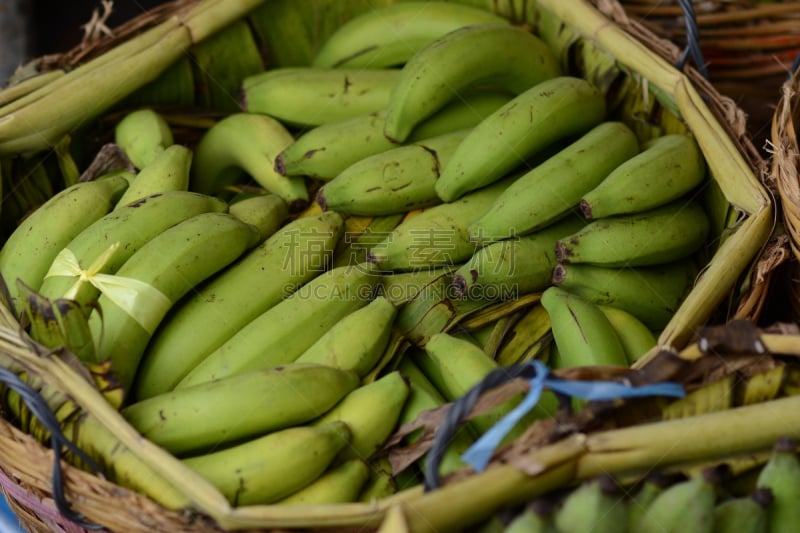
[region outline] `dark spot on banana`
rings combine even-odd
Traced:
[[[303,158],[305,159],[309,159],[314,156],[315,153],[319,151],[324,151],[327,149],[324,147],[321,148],[308,150],[304,153]]]
[[[472,269],[471,268],[470,273],[473,283],[476,282],[478,277],[478,273],[476,269]]]
[[[159,416],[160,420],[165,421],[166,419],[166,415],[165,417],[164,412],[163,410],[159,410]]]

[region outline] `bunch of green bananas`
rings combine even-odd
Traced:
[[[498,514],[481,525],[477,530],[507,533],[528,532],[574,533],[585,532],[628,532],[632,533],[694,531],[712,533],[742,532],[761,533],[795,530],[798,510],[792,502],[800,489],[800,461],[795,443],[787,438],[778,439],[768,461],[756,469],[753,481],[744,491],[730,491],[726,469],[721,465],[707,467],[691,475],[679,474],[665,475],[655,471],[642,480],[624,484],[608,474],[586,480],[573,487],[543,495],[506,514]]]
[[[167,117],[147,107],[130,111],[115,125],[114,142],[130,162],[129,169],[71,185],[49,199],[19,225],[0,251],[0,270],[16,313],[28,315],[33,339],[52,349],[67,344],[87,365],[108,362],[121,393],[120,414],[143,435],[213,482],[233,504],[336,502],[370,498],[395,490],[404,472],[388,472],[379,452],[398,426],[461,396],[494,368],[549,354],[551,366],[630,365],[656,345],[656,338],[690,289],[711,232],[708,216],[695,196],[707,176],[703,154],[688,132],[642,140],[613,113],[606,96],[588,80],[570,75],[542,38],[484,10],[446,2],[405,2],[371,10],[340,28],[322,46],[311,65],[252,72],[241,80],[242,107],[212,124],[193,148],[178,144]],[[448,472],[463,467],[459,454],[520,400],[515,398],[466,424],[441,467]],[[528,420],[552,416],[558,403],[547,393]],[[423,456],[405,473],[412,484],[422,468]],[[586,485],[594,502],[606,497],[595,485]],[[68,319],[76,331],[59,332]],[[234,194],[246,185],[257,194]]]

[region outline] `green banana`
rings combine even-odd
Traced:
[[[436,192],[443,201],[449,202],[473,190],[493,182],[521,165],[525,160],[558,141],[585,133],[605,120],[607,111],[604,95],[594,86],[584,79],[568,76],[561,76],[539,83],[516,96],[477,125],[458,148],[436,184]]]
[[[402,65],[418,51],[440,37],[463,26],[485,23],[509,23],[505,19],[486,10],[456,3],[411,1],[373,9],[349,20],[325,40],[313,60],[312,65],[316,67],[337,68],[380,68]]]
[[[173,134],[170,125],[160,113],[150,108],[141,108],[127,113],[114,127],[114,135],[115,143],[122,151],[136,168],[142,169],[149,164],[162,152],[174,142]]]
[[[609,305],[620,308],[634,315],[650,329],[656,331],[663,329],[675,313],[686,295],[693,285],[697,272],[697,268],[693,261],[685,260],[657,266],[630,268],[618,268],[597,266],[585,264],[556,265],[553,272],[553,283],[596,304]]]
[[[260,240],[257,230],[226,213],[208,212],[189,218],[169,228],[143,245],[117,270],[117,284],[124,288],[123,293],[104,293],[97,299],[97,308],[89,315],[89,325],[96,342],[99,361],[111,359],[112,370],[126,393],[130,389],[140,360],[152,334],[172,305],[199,283],[231,263]],[[119,307],[123,301],[126,307]]]
[[[359,378],[354,372],[315,364],[292,363],[249,372],[161,394],[126,406],[120,414],[145,437],[175,454],[204,453],[219,446],[308,422],[322,415],[359,385]]]
[[[210,353],[177,384],[176,388],[181,388],[243,372],[291,362],[297,358],[337,322],[342,318],[370,302],[381,278],[367,264],[338,267],[319,275],[239,329],[234,335]]]
[[[559,353],[558,368],[598,365],[612,365],[629,366],[623,346],[610,322],[596,304],[556,286],[550,286],[541,294],[541,304],[547,312],[550,318],[553,337]]]
[[[355,372],[361,377],[366,376],[378,362],[388,345],[397,308],[383,296],[377,296],[372,302],[342,318],[296,359],[297,362],[315,363]],[[355,334],[360,330],[361,335]]]
[[[780,438],[776,442],[769,460],[762,468],[756,481],[756,488],[770,488],[772,495],[772,501],[767,510],[769,527],[768,531],[776,533],[796,530],[800,513],[797,503],[800,492],[800,460],[798,460],[795,441],[789,438]]]
[[[619,488],[609,474],[598,478],[590,479],[583,482],[571,491],[564,500],[562,506],[555,512],[554,521],[557,531],[564,533],[612,533],[624,530],[624,526],[627,522],[627,507],[620,494]]]
[[[505,528],[503,533],[556,533],[555,525],[553,522],[554,511],[551,504],[547,503],[540,499],[536,499],[525,507]]]
[[[135,397],[141,400],[173,389],[188,372],[250,322],[288,296],[299,286],[317,276],[331,260],[333,251],[343,232],[344,222],[338,213],[330,212],[312,216],[299,218],[289,223],[238,261],[199,287],[172,310],[160,325],[147,347],[135,384]]]
[[[233,185],[247,174],[266,190],[279,196],[286,202],[292,213],[303,209],[308,201],[308,193],[304,180],[300,177],[288,177],[278,174],[274,169],[274,160],[277,154],[293,142],[293,137],[281,123],[269,116],[252,113],[234,113],[223,118],[206,131],[195,148],[190,174],[190,186],[192,190],[206,194],[215,194],[227,186]]]
[[[560,63],[552,50],[544,41],[524,28],[505,23],[476,24],[459,28],[436,39],[413,55],[403,66],[388,101],[384,132],[389,139],[399,142],[405,141],[415,126],[457,97],[460,92],[481,85],[497,86],[518,95],[542,81],[561,75]]]
[[[412,422],[424,411],[440,407],[446,403],[445,399],[410,357],[405,357],[400,360],[397,369],[408,381],[410,385],[410,392],[399,421],[400,425]],[[472,445],[475,440],[468,427],[462,427],[454,435],[442,457],[439,470],[444,475],[466,467],[466,463],[461,459],[461,455]],[[407,443],[412,444],[421,436],[421,432],[414,432],[407,437]],[[424,465],[426,457],[422,456],[419,460]]]
[[[494,242],[476,250],[470,259],[454,272],[452,283],[457,295],[463,298],[480,299],[510,299],[519,295],[542,290],[551,285],[553,269],[557,263],[555,255],[555,243],[559,238],[573,233],[585,225],[584,221],[571,213],[567,216],[540,230],[525,236]]]
[[[631,365],[657,345],[657,339],[653,332],[640,320],[632,314],[620,308],[607,305],[599,305],[600,309],[605,315],[614,328],[623,347],[628,363]]]
[[[379,456],[369,462],[370,471],[369,476],[358,496],[358,501],[364,502],[373,503],[397,492],[398,488],[393,475],[391,465],[387,458]]]
[[[193,153],[190,149],[178,144],[174,144],[169,146],[157,155],[145,166],[138,172],[128,188],[116,204],[116,209],[151,195],[169,191],[188,191],[190,170]]]
[[[413,300],[422,294],[427,286],[444,277],[449,277],[456,267],[454,266],[444,266],[434,268],[414,270],[413,271],[388,274],[384,276],[381,292],[384,296],[396,306],[401,307],[405,304]]]
[[[475,252],[475,244],[470,241],[467,229],[472,222],[482,216],[517,176],[511,176],[480,190],[475,191],[453,202],[435,205],[404,221],[369,251],[368,260],[374,263],[383,270],[411,270],[442,266],[453,266],[467,260]]]
[[[639,143],[633,131],[621,122],[606,121],[593,128],[562,150],[524,174],[500,196],[484,216],[469,227],[471,238],[479,242],[489,242],[527,234],[542,228],[564,216],[577,207],[581,197],[599,183],[617,167],[639,152]]]
[[[696,142],[686,134],[669,134],[654,139],[645,144],[643,151],[622,164],[612,172],[599,184],[583,196],[579,203],[583,215],[590,220],[615,215],[628,214],[652,209],[679,198],[698,186],[705,177],[706,165],[702,152]]]
[[[259,231],[263,239],[268,239],[278,230],[289,217],[288,206],[284,200],[275,194],[260,194],[230,203],[228,212],[240,220],[256,227]]]
[[[338,421],[345,422],[351,431],[351,441],[337,456],[337,463],[357,457],[367,461],[379,450],[395,430],[410,390],[407,380],[397,371],[391,371],[375,381],[360,386],[345,396],[338,404],[312,424],[316,426]]]
[[[636,267],[658,265],[686,258],[703,247],[710,232],[710,221],[702,206],[696,201],[687,202],[680,200],[643,212],[626,215],[618,215],[595,220],[576,232],[559,240],[556,245],[556,255],[559,262],[572,264],[581,263],[612,267]]]
[[[315,505],[353,502],[357,501],[362,488],[370,477],[370,469],[366,462],[359,458],[354,458],[334,467],[325,472],[314,482],[287,497],[277,501],[275,505]]]
[[[684,532],[689,531],[701,533],[711,533],[713,529],[714,510],[716,501],[716,479],[708,469],[687,479],[673,484],[667,487],[658,494],[649,505],[640,519],[637,531],[644,533],[658,533]]]
[[[396,143],[383,136],[383,130],[386,110],[375,112],[321,125],[301,134],[297,139],[276,157],[275,164],[277,172],[288,176],[303,175],[326,180],[332,179],[352,165],[365,158],[398,147]],[[464,95],[463,99],[452,102],[415,128],[407,142],[422,141],[448,133],[472,127],[509,100],[510,96],[505,93],[493,91],[478,91]]]
[[[268,115],[290,126],[316,126],[379,111],[387,106],[392,88],[400,77],[400,71],[396,69],[335,69],[308,67],[285,67],[271,69],[245,78],[242,82],[242,109],[250,113]]]
[[[349,214],[377,216],[401,213],[442,203],[433,188],[441,172],[454,151],[470,130],[466,129],[391,149],[365,158],[348,167],[318,190],[316,200],[323,208]]]
[[[109,212],[128,186],[127,180],[122,175],[105,179],[78,183],[59,192],[44,203],[23,220],[8,237],[0,250],[0,273],[10,292],[12,307],[21,312],[22,302],[18,301],[17,279],[35,291],[39,289],[53,261],[62,249],[79,233]]]
[[[206,195],[185,191],[170,191],[143,198],[123,207],[118,207],[86,228],[73,238],[62,250],[62,258],[66,259],[69,252],[76,260],[79,268],[90,273],[114,274],[142,246],[169,228],[191,217],[208,212],[225,212],[228,205],[223,201]],[[84,307],[87,317],[101,290],[80,278],[80,274],[64,268],[60,259],[55,259],[39,290],[41,295],[52,300],[66,298],[74,300]]]
[[[233,506],[242,506],[272,503],[286,497],[312,483],[322,475],[342,448],[346,446],[350,436],[349,428],[345,422],[334,422],[326,424],[293,427],[274,432],[219,451],[182,459],[185,465],[215,485]]]
[[[657,471],[654,471],[647,475],[640,485],[628,500],[628,508],[627,531],[633,533],[639,531],[639,524],[643,515],[649,507],[652,502],[669,484],[668,479]]]
[[[714,510],[713,533],[767,533],[770,529],[768,510],[772,502],[773,497],[770,489],[763,487],[755,490],[750,496],[733,497],[717,504]]]
[[[460,339],[448,333],[438,333],[431,336],[422,352],[414,352],[414,360],[420,369],[447,401],[452,402],[461,397],[489,373],[500,366],[485,354],[482,349],[468,340]],[[510,410],[521,400],[521,395],[510,399],[488,412],[470,420],[469,425],[479,434],[483,434]],[[545,391],[539,404],[504,438],[506,442],[522,433],[527,427],[527,423],[538,418],[552,416],[555,411],[555,396]]]
[[[262,58],[260,45],[255,38],[248,20],[241,18],[194,44],[186,53],[191,59],[194,82],[192,89],[198,106],[216,111],[229,113],[239,111],[239,98],[238,90],[242,79],[249,75],[253,75],[264,70],[264,62]]]

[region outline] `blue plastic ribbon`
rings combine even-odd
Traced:
[[[477,472],[482,472],[488,464],[495,450],[506,435],[538,402],[545,388],[570,397],[577,397],[592,401],[651,396],[661,396],[684,397],[685,392],[681,384],[669,382],[651,384],[635,387],[616,382],[606,381],[587,381],[567,380],[551,377],[549,368],[540,361],[533,361],[527,364],[535,368],[535,376],[529,380],[529,391],[520,403],[485,433],[462,455],[462,459]]]

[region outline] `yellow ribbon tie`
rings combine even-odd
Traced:
[[[154,332],[160,321],[171,306],[171,300],[155,287],[136,279],[101,273],[107,263],[119,247],[119,243],[114,243],[86,269],[82,269],[76,256],[71,250],[65,248],[58,254],[45,277],[58,276],[77,277],[76,281],[65,294],[63,298],[74,299],[80,287],[85,283],[90,283],[112,302],[129,315],[150,334]]]

